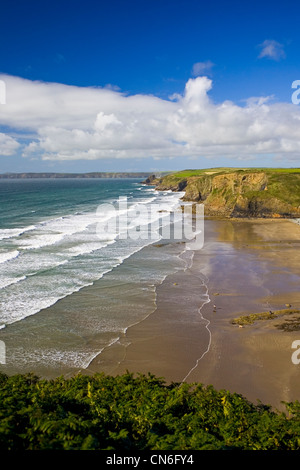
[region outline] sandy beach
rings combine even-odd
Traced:
[[[241,220],[205,220],[205,241],[202,249],[194,252],[193,261],[187,269],[168,276],[157,289],[156,310],[143,321],[128,329],[121,345],[117,343],[100,354],[91,364],[86,373],[103,371],[115,375],[127,371],[145,373],[149,372],[164,378],[167,382],[176,381],[198,382],[239,393],[255,403],[259,401],[282,410],[282,401],[292,401],[299,399],[300,381],[300,365],[292,363],[292,342],[300,338],[300,331],[287,332],[276,327],[283,319],[259,321],[241,328],[231,323],[232,319],[245,314],[284,309],[287,303],[294,308],[300,308],[300,256],[299,252],[300,236],[300,226],[290,221],[281,219]]]

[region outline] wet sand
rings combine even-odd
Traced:
[[[142,322],[128,329],[123,344],[116,344],[105,351],[94,360],[86,372],[104,371],[116,375],[127,371],[154,374],[165,378],[166,382],[179,381],[198,382],[239,393],[255,403],[259,401],[282,410],[282,401],[293,401],[300,398],[300,365],[294,365],[291,359],[293,351],[292,342],[300,338],[300,331],[288,332],[277,329],[278,319],[263,321],[241,328],[231,323],[232,319],[244,314],[283,309],[288,302],[294,308],[300,308],[300,226],[287,220],[206,220],[204,248],[194,253],[192,266],[168,277],[157,289],[156,310]]]
[[[89,371],[103,370],[114,375],[124,373],[127,369],[131,372],[151,373],[164,378],[168,381],[182,381],[200,356],[207,350],[210,339],[210,332],[207,326],[209,322],[200,315],[199,308],[208,300],[205,276],[198,272],[194,273],[192,268],[187,268],[185,272],[180,271],[168,276],[161,285],[157,287],[156,296],[156,310],[144,320],[128,329],[124,338],[107,349],[96,358],[90,366]]]
[[[216,256],[210,263],[210,292],[212,301],[217,307],[214,318],[211,322],[212,340],[211,348],[204,361],[200,362],[197,368],[189,378],[242,394],[255,403],[258,400],[283,410],[282,401],[292,401],[300,398],[300,366],[293,364],[291,357],[293,352],[292,345],[294,340],[300,339],[300,332],[285,332],[276,327],[282,320],[274,319],[259,321],[243,328],[231,324],[232,318],[251,313],[265,312],[286,308],[286,304],[291,304],[293,308],[300,308],[300,227],[288,221],[278,220],[272,221],[222,222],[218,223],[218,243],[231,245],[234,249],[231,259],[226,262],[226,255]],[[207,304],[202,311],[203,316],[209,315],[211,307]]]

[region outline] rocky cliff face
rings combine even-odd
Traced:
[[[211,171],[199,170],[199,172],[181,172],[160,178],[153,177],[148,183],[156,186],[158,190],[186,191],[182,199],[186,201],[202,202],[205,206],[205,214],[209,216],[244,217],[277,217],[296,218],[300,217],[300,170],[233,170],[227,169],[220,171]]]

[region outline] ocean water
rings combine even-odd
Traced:
[[[179,211],[181,193],[159,192],[133,179],[52,179],[28,180],[0,180],[0,340],[5,348],[5,358],[0,365],[0,370],[9,373],[32,371],[48,377],[88,367],[92,359],[123,336],[128,327],[142,320],[155,310],[156,287],[170,273],[186,268],[190,256],[181,256],[185,251],[185,244],[179,239],[171,244],[168,234],[180,218]]]

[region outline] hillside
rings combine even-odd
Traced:
[[[150,174],[147,172],[136,172],[138,173],[130,172],[102,172],[80,173],[39,173],[31,172],[29,173],[6,173],[0,174],[0,179],[42,179],[47,178],[45,179],[78,178],[145,178]]]
[[[158,190],[184,191],[183,200],[204,203],[206,215],[211,216],[241,217],[296,218],[300,217],[300,169],[266,169],[262,168],[252,169],[217,168],[202,170],[187,170],[156,178],[152,176],[145,181],[146,184],[155,185]]]

